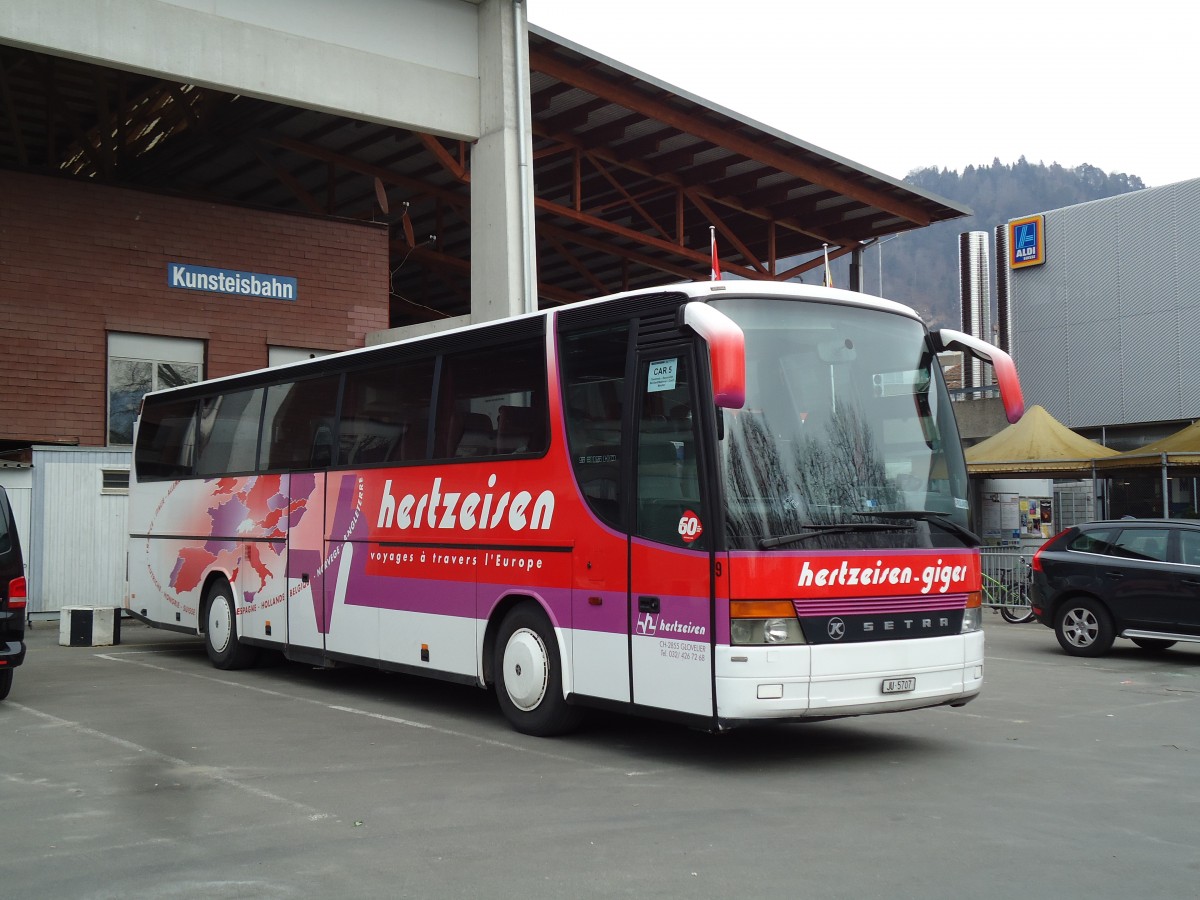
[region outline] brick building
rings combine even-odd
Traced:
[[[52,614],[66,604],[84,602],[118,603],[123,592],[128,472],[133,420],[144,391],[241,372],[316,354],[362,347],[368,333],[388,327],[388,230],[382,225],[257,209],[0,169],[0,396],[0,483],[8,488],[28,552],[32,613]],[[65,553],[76,563],[61,566]]]
[[[278,213],[37,175],[0,171],[0,338],[6,351],[0,356],[0,449],[14,449],[36,441],[107,447],[127,443],[130,398],[118,395],[140,384],[163,388],[162,378],[188,381],[245,371],[310,353],[363,347],[366,333],[388,326],[388,256],[386,228],[370,224]],[[173,285],[171,264],[294,279],[294,300],[189,289]]]

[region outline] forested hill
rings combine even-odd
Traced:
[[[1058,165],[1030,164],[1023,158],[1009,166],[996,160],[989,166],[969,166],[962,172],[932,168],[913,170],[903,182],[973,209],[975,214],[886,239],[881,248],[869,248],[864,254],[864,287],[868,293],[880,293],[879,263],[882,252],[882,294],[888,298],[913,306],[936,325],[956,327],[960,320],[959,303],[958,234],[967,231],[988,231],[993,278],[995,262],[994,227],[1014,218],[1145,188],[1140,177],[1120,173],[1108,174],[1088,164],[1071,169]],[[848,277],[844,266],[835,271],[835,283],[845,286]],[[994,280],[991,291],[994,303]]]

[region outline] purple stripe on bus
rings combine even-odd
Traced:
[[[548,608],[556,624],[567,628],[570,624],[571,589],[515,585],[477,584],[472,580],[456,581],[369,575],[366,571],[366,554],[356,552],[347,589],[346,604],[351,605],[471,618],[485,618],[498,601],[508,594],[523,594],[539,600]]]
[[[523,595],[532,597],[540,602],[548,611],[555,627],[568,628],[572,626],[571,603],[571,592],[569,588],[532,587],[524,585],[479,583],[478,588],[478,614],[481,619],[488,618],[496,606],[503,598],[513,595]]]
[[[831,599],[817,601],[797,600],[793,603],[799,616],[860,615],[901,612],[915,612],[965,609],[967,596],[959,594],[931,597],[919,596],[884,598]]]
[[[362,481],[359,477],[341,476],[338,496],[333,502],[332,516],[329,526],[329,533],[336,542],[355,538],[364,539],[367,535],[367,518],[361,509],[362,495],[359,491]],[[327,478],[331,480],[338,476],[330,474]]]
[[[368,575],[356,558],[347,591],[347,605],[460,617],[487,619],[505,596],[520,595],[529,596],[546,608],[556,626],[609,634],[627,634],[629,627],[626,594],[617,592],[574,592],[570,589],[531,586],[519,584],[494,584]],[[664,598],[666,614],[655,617],[651,633],[674,637],[708,638],[706,598]],[[670,600],[692,603],[694,612],[687,614]],[[596,606],[587,602],[589,597],[599,597],[602,602]],[[573,594],[577,605],[572,609]]]
[[[626,635],[629,629],[628,596],[626,592],[608,592],[588,589],[575,591],[573,616],[569,623],[576,629],[601,633]]]

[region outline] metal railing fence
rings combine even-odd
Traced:
[[[1002,607],[1028,609],[1029,605],[1028,590],[1031,576],[1030,553],[1023,553],[1014,548],[998,548],[982,547],[981,554],[983,605],[996,608]]]

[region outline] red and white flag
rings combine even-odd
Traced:
[[[721,276],[716,239],[715,234],[715,226],[710,226],[711,250],[711,281],[721,281]]]

